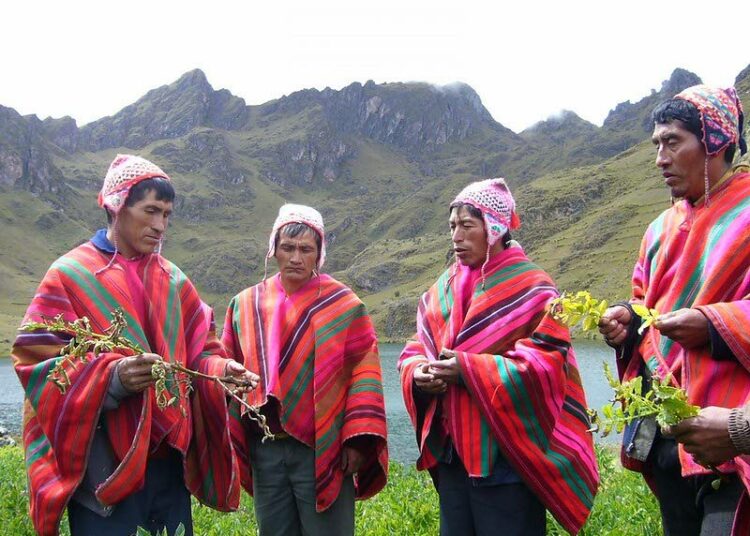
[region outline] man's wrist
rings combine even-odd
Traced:
[[[745,408],[732,408],[728,421],[728,432],[732,443],[739,452],[743,454],[750,454],[750,423],[745,412]]]

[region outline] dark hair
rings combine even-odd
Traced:
[[[449,215],[455,209],[459,210],[463,208],[468,212],[470,216],[479,219],[483,221],[483,216],[481,211],[474,206],[470,204],[466,203],[458,203],[451,205],[449,211]]]
[[[695,135],[702,144],[704,135],[703,130],[703,125],[699,110],[690,102],[683,99],[672,98],[659,104],[652,112],[652,119],[655,124],[668,124],[676,120],[680,121],[683,125],[685,129]],[[733,143],[727,146],[724,155],[725,162],[731,164],[734,158],[737,145]]]
[[[276,232],[275,243],[278,244],[282,234],[288,237],[293,238],[310,231],[313,234],[317,248],[317,260],[319,260],[322,253],[322,238],[316,230],[304,223],[289,223]]]
[[[175,198],[175,191],[171,182],[161,177],[153,177],[137,183],[130,190],[124,205],[126,207],[130,207],[145,198],[149,191],[154,191],[156,200],[169,202],[173,202]],[[107,217],[107,223],[111,225],[113,218],[109,210],[105,209]]]

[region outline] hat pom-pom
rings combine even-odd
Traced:
[[[514,209],[511,213],[510,230],[514,230],[520,227],[521,223],[521,222],[515,210]]]

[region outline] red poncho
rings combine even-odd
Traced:
[[[118,307],[124,310],[128,325],[124,335],[143,349],[206,374],[223,375],[226,362],[223,349],[213,330],[210,309],[202,303],[193,285],[177,267],[156,255],[143,261],[138,268],[145,296],[145,309],[139,312],[124,269],[116,262],[104,270],[111,257],[89,242],[76,248],[56,261],[47,272],[25,316],[25,321],[49,319],[61,313],[67,322],[86,316],[95,331],[101,333],[109,326],[112,311]],[[38,533],[43,536],[57,534],[62,512],[84,476],[94,430],[101,416],[103,404],[116,363],[124,355],[117,353],[105,353],[74,369],[68,369],[71,385],[64,395],[46,376],[61,358],[56,358],[66,341],[54,333],[38,332],[19,334],[12,351],[15,368],[25,390],[23,437],[29,481],[31,518]],[[221,510],[237,509],[239,499],[239,482],[236,462],[229,433],[227,407],[224,392],[211,382],[196,380],[193,384],[194,390],[182,405],[161,410],[156,406],[153,388],[124,399],[117,408],[104,414],[110,439],[119,467],[96,491],[97,498],[105,505],[115,504],[142,487],[149,451],[165,442],[183,454],[186,486],[201,502]],[[139,320],[144,312],[148,322]]]
[[[558,293],[547,274],[530,262],[521,248],[509,248],[495,255],[486,266],[486,284],[484,290],[477,271],[460,265],[456,272],[446,271],[422,298],[418,309],[416,338],[405,347],[399,362],[404,400],[417,433],[421,454],[416,466],[422,470],[435,467],[449,435],[469,475],[473,477],[489,476],[499,453],[505,457],[525,483],[568,531],[576,534],[583,525],[592,506],[598,483],[598,472],[586,409],[586,403],[568,331],[544,312],[548,303]],[[414,397],[413,370],[423,363],[437,359],[443,348],[456,351],[464,385],[449,385],[446,395],[429,397],[427,404],[419,403],[425,397]]]
[[[750,401],[750,268],[750,173],[740,171],[710,193],[710,206],[705,206],[702,201],[693,206],[683,200],[672,206],[650,224],[644,236],[633,276],[633,302],[640,303],[664,313],[684,308],[697,308],[704,313],[737,359],[719,360],[712,358],[709,346],[687,350],[653,328],[649,328],[631,355],[624,355],[618,362],[621,377],[626,380],[636,377],[644,361],[655,376],[663,377],[670,371],[677,384],[686,390],[689,402],[699,406],[740,407]],[[683,476],[711,473],[699,464],[679,445],[679,455]],[[631,469],[648,473],[648,467],[622,454],[623,464]],[[724,472],[736,472],[735,463],[731,461],[719,467]]]
[[[290,296],[286,295],[277,275],[238,294],[229,304],[222,338],[229,354],[261,377],[260,387],[248,394],[248,403],[261,407],[271,394],[279,401],[281,425],[288,433],[315,450],[316,507],[319,512],[327,509],[338,497],[344,475],[340,467],[342,445],[349,439],[363,435],[372,437],[365,462],[356,475],[355,483],[356,497],[363,500],[382,490],[387,478],[387,434],[379,357],[375,332],[363,304],[351,290],[328,275],[316,277]],[[243,485],[252,494],[252,477],[248,454],[247,430],[238,413],[234,415],[232,432],[241,466]]]

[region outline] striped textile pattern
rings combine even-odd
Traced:
[[[231,300],[227,312],[222,340],[229,354],[262,377],[259,387],[247,395],[248,404],[263,406],[271,395],[279,401],[281,425],[286,432],[315,450],[316,510],[324,512],[338,497],[344,475],[340,467],[342,444],[357,435],[370,437],[366,461],[355,477],[356,498],[365,500],[380,491],[386,483],[388,466],[387,435],[380,363],[375,332],[364,305],[349,288],[325,274],[314,278],[291,296],[286,295],[277,275],[243,291]],[[231,429],[241,468],[243,487],[252,494],[252,476],[249,461],[247,422],[234,407]]]
[[[699,406],[739,407],[750,401],[750,332],[747,328],[750,318],[750,186],[750,173],[738,173],[712,193],[709,208],[700,203],[693,207],[686,201],[677,202],[650,224],[644,236],[633,276],[633,302],[642,303],[663,313],[685,308],[697,308],[705,314],[732,351],[736,359],[724,360],[712,359],[709,346],[687,350],[653,328],[648,329],[632,355],[624,356],[618,361],[620,376],[628,380],[637,376],[643,361],[659,378],[671,371],[676,382],[687,391],[689,402]],[[711,473],[699,465],[680,446],[679,453],[683,476]],[[627,468],[642,471],[648,469],[623,455],[623,462]],[[721,470],[735,472],[733,462],[721,465]]]
[[[588,516],[598,485],[598,470],[586,410],[587,406],[567,328],[560,325],[545,313],[546,304],[559,293],[547,274],[529,261],[521,248],[509,248],[494,256],[486,268],[485,290],[471,270],[464,266],[446,271],[420,300],[417,316],[417,335],[405,347],[399,362],[404,400],[416,430],[421,454],[417,464],[419,470],[435,467],[449,435],[470,477],[489,476],[500,451],[526,484],[567,531],[577,534]],[[456,350],[464,386],[450,385],[444,396],[431,396],[418,392],[413,385],[414,370],[419,365],[437,359],[442,349]]]
[[[118,307],[123,309],[128,325],[124,335],[145,350],[204,373],[223,375],[226,359],[221,342],[216,338],[211,311],[200,299],[193,285],[177,267],[163,258],[144,259],[139,268],[147,299],[148,325],[141,325],[122,267],[116,263],[97,274],[111,258],[88,242],[63,255],[49,268],[26,313],[24,321],[49,319],[61,313],[67,322],[86,316],[97,333],[109,327],[111,311]],[[36,531],[43,536],[57,534],[62,513],[84,474],[94,430],[102,413],[102,406],[116,363],[124,354],[104,353],[69,372],[71,385],[64,395],[46,378],[66,340],[58,334],[42,331],[18,334],[12,350],[14,365],[25,392],[23,435],[30,492],[30,512]],[[117,409],[106,412],[103,416],[119,467],[96,491],[97,498],[105,505],[115,504],[142,487],[149,452],[165,441],[184,455],[186,487],[203,503],[221,510],[235,510],[239,502],[238,468],[228,429],[228,416],[225,395],[213,382],[195,380],[188,401],[161,411],[156,405],[153,387],[123,400]]]

